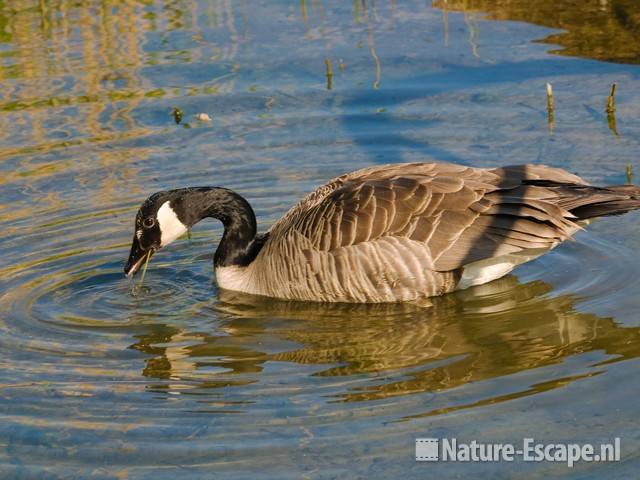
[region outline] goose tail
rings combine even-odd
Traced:
[[[572,214],[579,220],[588,220],[593,218],[605,216],[620,215],[640,208],[640,187],[633,185],[619,185],[600,187],[584,184],[556,182],[551,180],[526,180],[523,184],[546,188],[549,192],[549,200]]]
[[[569,211],[578,218],[583,220],[605,216],[620,215],[640,208],[640,187],[632,185],[616,185],[602,188],[594,187],[597,191],[592,202],[581,205]]]

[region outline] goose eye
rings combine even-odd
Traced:
[[[143,226],[146,228],[152,228],[155,224],[155,218],[151,217],[148,217],[143,220]]]

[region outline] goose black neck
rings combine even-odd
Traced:
[[[189,194],[183,197],[183,210],[187,216],[187,225],[191,226],[204,218],[211,217],[220,220],[224,226],[224,233],[214,256],[214,267],[237,266],[245,266],[252,262],[262,246],[262,242],[256,240],[257,227],[255,214],[249,203],[241,196],[231,190],[219,187],[196,187],[189,190]]]

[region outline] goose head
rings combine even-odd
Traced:
[[[149,197],[141,206],[136,216],[132,243],[130,253],[124,268],[125,275],[131,277],[140,269],[148,255],[152,255],[184,234],[202,219],[209,217],[216,218],[223,223],[225,231],[214,256],[215,266],[245,265],[254,258],[262,244],[255,241],[256,233],[256,221],[254,213],[247,201],[235,192],[221,187],[190,187],[180,189],[157,192]]]
[[[147,199],[138,210],[135,221],[135,229],[129,256],[124,268],[125,274],[131,278],[140,268],[148,255],[152,255],[157,251],[166,246],[187,232],[191,225],[181,197],[176,190],[156,193]]]

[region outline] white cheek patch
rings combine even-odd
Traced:
[[[160,208],[157,213],[157,218],[158,224],[161,234],[161,246],[164,247],[178,238],[182,235],[187,232],[187,228],[178,218],[176,214],[170,205],[170,201],[166,201]]]

